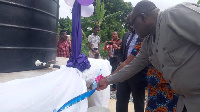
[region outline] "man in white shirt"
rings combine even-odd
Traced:
[[[88,43],[90,51],[89,52],[89,58],[93,58],[98,59],[100,58],[100,52],[99,54],[100,50],[100,37],[97,35],[100,29],[98,26],[95,26],[93,29],[93,33],[92,34],[88,36]]]

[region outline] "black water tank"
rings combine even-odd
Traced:
[[[57,32],[58,19],[59,9],[59,0],[0,0],[0,73],[7,72],[23,71],[26,70],[35,69],[39,68],[34,65],[35,61],[38,60],[45,62],[51,60],[55,60],[56,56]]]

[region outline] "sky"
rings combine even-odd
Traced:
[[[185,2],[197,3],[199,1],[197,0],[149,0],[152,1],[154,4],[155,2],[155,4],[160,10],[164,10],[170,7],[180,3]],[[66,4],[64,0],[59,0],[60,9],[59,10],[59,18],[66,18],[68,16],[70,19],[72,16],[71,12],[72,8]],[[140,0],[123,0],[126,2],[131,2],[134,7],[139,1],[142,1]]]

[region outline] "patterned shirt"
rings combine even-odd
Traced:
[[[90,42],[92,46],[92,48],[98,48],[98,44],[100,43],[100,37],[98,35],[94,35],[92,32],[92,34],[88,36],[88,42]]]
[[[114,41],[113,39],[109,42],[113,42],[113,44],[116,44],[117,46],[117,48],[114,48],[113,45],[109,45],[109,44],[106,46],[104,46],[104,51],[109,50],[108,53],[108,55],[115,57],[119,56],[118,55],[118,51],[120,50],[122,40],[121,42],[120,38],[119,38]],[[109,57],[108,56],[108,58],[109,58]]]
[[[139,37],[135,43],[135,45],[133,49],[132,50],[131,54],[135,56],[139,53],[141,46],[143,40],[140,38]]]
[[[69,58],[70,56],[71,50],[71,46],[70,42],[66,40],[64,41],[60,41],[60,39],[58,39],[57,50],[57,57],[64,57]]]

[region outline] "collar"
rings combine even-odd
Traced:
[[[96,37],[97,36],[99,35],[94,35],[94,33],[90,34]]]

